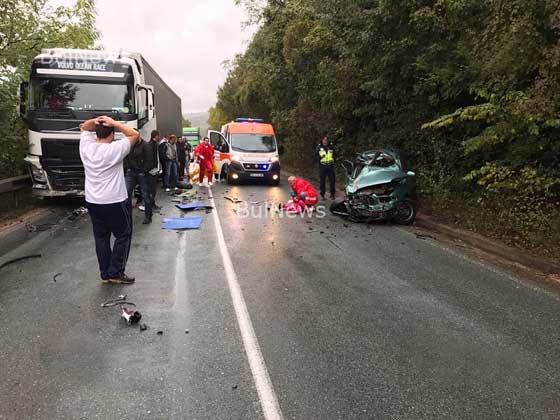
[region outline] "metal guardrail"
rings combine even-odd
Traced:
[[[0,194],[9,193],[13,193],[13,197],[15,206],[17,208],[19,204],[19,191],[20,191],[32,186],[30,185],[32,184],[30,175],[25,175],[21,176],[15,177],[0,180]]]

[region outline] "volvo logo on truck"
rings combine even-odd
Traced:
[[[181,133],[181,100],[140,54],[129,52],[115,52],[56,48],[44,50],[32,61],[29,82],[20,85],[21,116],[28,128],[29,150],[25,160],[28,164],[33,180],[33,190],[36,195],[49,197],[75,195],[84,195],[84,171],[79,155],[79,125],[85,120],[106,114],[139,130],[142,138],[148,141],[152,130],[157,129],[163,132]]]

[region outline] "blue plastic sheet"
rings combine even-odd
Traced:
[[[186,217],[184,218],[166,218],[162,220],[163,224],[163,229],[174,230],[181,230],[196,229],[200,228],[202,221],[202,217]]]

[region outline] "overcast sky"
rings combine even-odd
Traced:
[[[243,23],[246,19],[245,10],[240,6],[236,6],[232,0],[96,0],[97,14],[97,26],[101,34],[101,43],[105,49],[116,50],[120,49],[140,52],[174,91],[181,97],[183,113],[205,111],[215,104],[217,87],[225,80],[226,72],[222,65],[223,61],[233,59],[236,54],[244,52],[256,28],[243,28]],[[50,0],[53,5],[72,5],[75,0]]]

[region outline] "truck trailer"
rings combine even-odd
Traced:
[[[33,182],[33,190],[36,195],[46,197],[69,196],[84,196],[84,170],[79,154],[80,124],[86,120],[103,115],[107,115],[138,130],[144,140],[149,140],[151,131],[156,129],[162,133],[181,133],[181,99],[163,80],[141,54],[130,52],[118,52],[54,48],[43,50],[32,62],[29,81],[20,85],[20,114],[28,129],[29,152],[25,159],[29,167]]]

